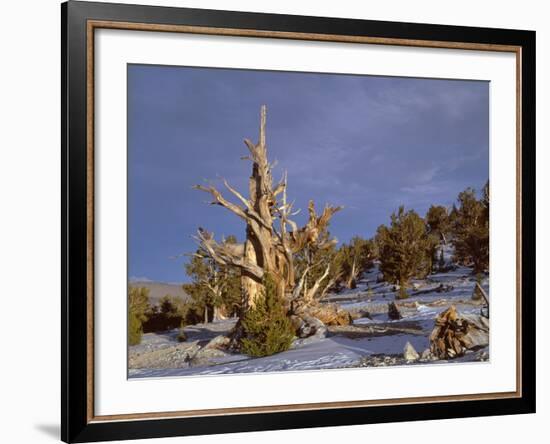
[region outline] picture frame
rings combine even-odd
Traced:
[[[313,17],[70,1],[61,5],[62,139],[62,313],[61,435],[64,442],[83,442],[301,428],[498,415],[534,413],[536,396],[535,371],[535,32],[529,31]],[[126,414],[96,414],[97,401],[96,344],[94,340],[98,321],[93,299],[98,283],[95,243],[97,232],[94,207],[99,196],[96,192],[101,177],[94,169],[96,158],[95,141],[101,128],[94,126],[97,110],[94,99],[98,85],[94,83],[97,49],[94,44],[95,33],[101,29],[140,33],[142,40],[155,33],[178,35],[236,37],[248,39],[273,39],[284,42],[319,42],[406,48],[410,49],[463,50],[494,54],[505,53],[515,56],[516,77],[515,88],[515,170],[506,172],[516,179],[515,204],[515,242],[509,241],[515,251],[516,287],[514,293],[516,305],[515,346],[515,390],[490,393],[466,393],[457,395],[407,396],[385,399],[346,400],[254,406],[184,409],[169,411],[138,411]]]

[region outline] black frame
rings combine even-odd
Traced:
[[[82,442],[299,428],[514,414],[535,413],[535,97],[535,31],[526,31],[314,17],[115,4],[70,1],[61,5],[62,101],[62,218],[62,384],[61,439],[66,442]],[[522,299],[521,315],[522,396],[515,398],[347,408],[285,412],[241,414],[164,419],[130,420],[111,422],[87,422],[87,267],[87,203],[87,170],[86,23],[90,19],[161,24],[185,25],[339,35],[509,45],[520,46],[522,50],[522,121],[522,184],[521,210],[522,214]]]

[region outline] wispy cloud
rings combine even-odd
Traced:
[[[276,181],[285,169],[289,175],[289,196],[304,211],[311,197],[320,207],[326,203],[342,205],[346,208],[335,216],[330,231],[344,242],[355,234],[371,236],[379,224],[388,222],[390,213],[403,204],[422,213],[430,203],[451,203],[465,186],[480,186],[488,177],[488,85],[484,82],[228,70],[192,68],[132,66],[129,71],[128,133],[129,137],[129,271],[136,276],[146,276],[163,281],[180,281],[184,275],[181,261],[167,261],[167,257],[197,248],[190,237],[201,225],[220,235],[236,234],[242,237],[244,230],[240,221],[219,207],[203,204],[208,197],[190,187],[207,179],[220,185],[220,177],[227,178],[235,188],[246,192],[251,162],[239,160],[247,152],[242,138],[257,139],[259,106],[268,105],[267,138],[270,157],[280,161],[273,174]],[[298,217],[302,223],[308,215],[303,211]]]

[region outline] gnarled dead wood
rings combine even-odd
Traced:
[[[437,317],[435,322],[435,326],[430,336],[430,350],[432,354],[440,359],[445,359],[458,357],[463,355],[468,350],[474,350],[485,347],[489,344],[489,323],[488,319],[482,316],[461,313],[457,312],[455,307],[451,306]]]
[[[336,304],[320,304],[308,307],[306,313],[308,315],[318,319],[326,325],[329,326],[343,326],[352,324],[353,320],[349,312],[341,308]]]

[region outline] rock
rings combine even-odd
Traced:
[[[184,368],[188,366],[190,362],[200,349],[198,341],[180,343],[174,346],[160,348],[148,351],[138,354],[131,353],[129,357],[129,368],[133,369],[146,368]]]
[[[204,349],[211,349],[213,348],[218,349],[222,349],[226,348],[229,344],[230,342],[230,338],[226,336],[222,335],[218,335],[208,342],[204,347]]]
[[[311,337],[322,338],[326,337],[327,328],[323,322],[318,319],[311,316],[305,316],[302,318],[303,322],[302,325],[297,332],[298,338],[307,338]]]
[[[403,355],[403,356],[407,361],[412,362],[417,361],[420,357],[410,342],[407,341],[407,342],[404,348]]]
[[[440,283],[438,287],[436,288],[436,292],[440,293],[445,292],[449,292],[453,290],[454,288],[454,286],[447,284]]]
[[[210,364],[213,358],[222,357],[227,355],[227,353],[219,349],[212,347],[208,348],[204,347],[197,351],[194,355],[190,357],[189,362],[190,360],[190,365],[194,366],[198,366]]]
[[[350,314],[351,315],[353,320],[358,319],[365,318],[372,319],[372,317],[369,311],[365,310],[358,310]]]
[[[489,357],[489,354],[485,351],[480,351],[476,356],[476,358],[480,361],[488,361]]]
[[[189,343],[188,347],[184,348],[180,348],[180,354],[185,360],[189,360],[190,359],[200,350],[199,341],[195,341],[191,343]],[[183,346],[185,344],[181,344],[179,347]]]
[[[370,312],[366,310],[359,310],[358,313],[359,314],[361,318],[367,318],[372,320],[372,317]]]
[[[398,320],[402,319],[402,315],[394,301],[389,303],[388,304],[388,317],[392,320]]]
[[[304,322],[302,318],[296,315],[291,315],[290,317],[290,321],[295,332],[299,333],[298,332],[304,323]]]
[[[431,352],[429,348],[427,349],[425,349],[421,354],[420,359],[426,361],[430,360],[434,360],[435,358]]]
[[[177,337],[177,341],[179,342],[183,342],[187,341],[187,336],[184,330],[180,330],[180,331]]]
[[[414,291],[418,291],[420,288],[420,284],[418,283],[414,283],[412,284],[412,288]]]
[[[467,350],[476,350],[488,346],[489,342],[489,320],[483,316],[472,314],[464,314],[457,312],[453,305],[446,310],[438,315],[435,322],[435,326],[430,336],[430,350],[434,356],[440,359],[452,358],[464,355]]]

